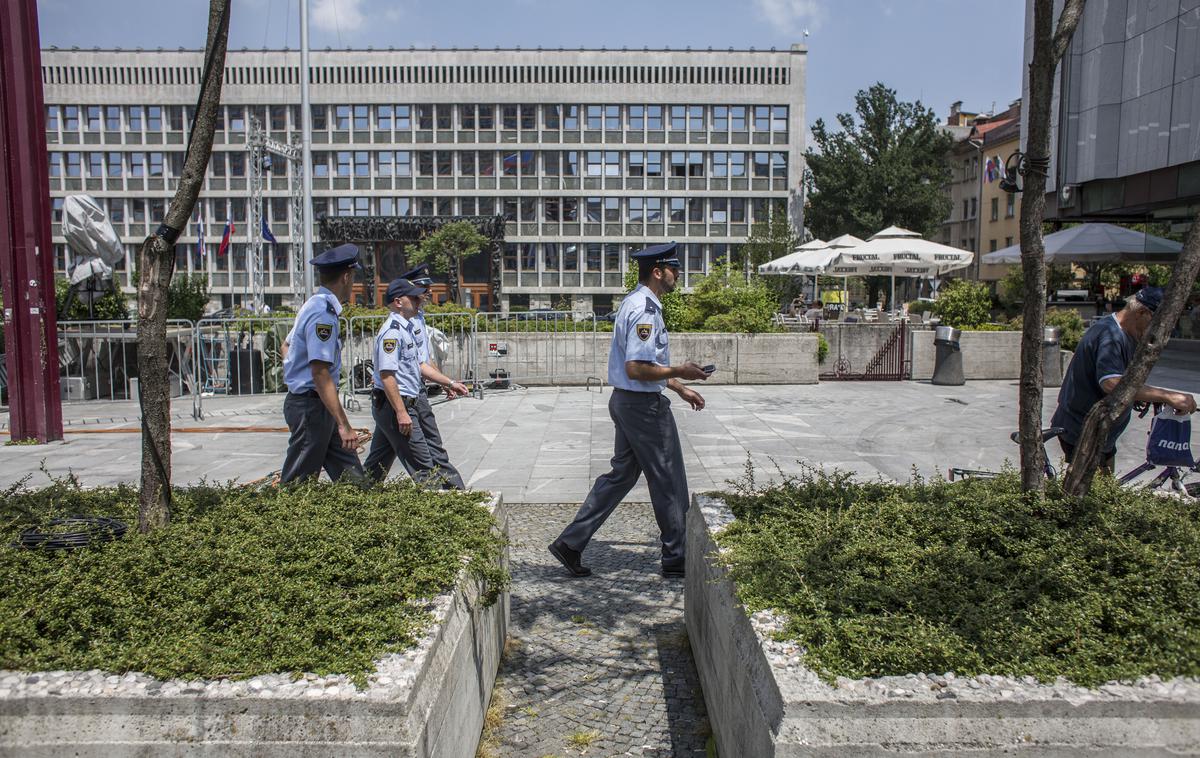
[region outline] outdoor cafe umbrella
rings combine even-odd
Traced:
[[[864,241],[850,234],[843,234],[827,242],[823,249],[811,251],[796,263],[797,272],[818,275],[831,273],[830,269],[834,262],[847,250],[862,245]],[[848,286],[848,275],[843,275],[843,307],[846,303]]]
[[[826,243],[818,238],[797,247],[794,251],[779,258],[760,265],[758,269],[758,274],[787,274],[798,273],[792,270],[796,260],[809,251],[824,249]]]
[[[926,240],[914,232],[893,226],[878,232],[861,245],[846,250],[832,265],[827,273],[844,276],[857,275],[886,275],[891,277],[891,306],[895,309],[895,277],[934,277],[969,266],[974,257],[973,253]]]
[[[1044,236],[1045,259],[1047,263],[1077,263],[1082,264],[1120,262],[1174,262],[1182,248],[1181,243],[1107,223],[1085,223]],[[991,264],[1012,264],[1020,262],[1020,244],[983,255],[983,262]]]

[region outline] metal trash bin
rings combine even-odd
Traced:
[[[961,330],[947,326],[939,326],[935,328],[934,341],[936,351],[934,371],[930,382],[935,385],[952,386],[959,386],[965,384],[961,350],[960,346]]]
[[[1045,327],[1042,344],[1043,382],[1043,387],[1060,387],[1063,379],[1060,339],[1061,331],[1059,327]]]

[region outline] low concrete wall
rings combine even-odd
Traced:
[[[721,501],[697,495],[687,517],[686,624],[720,756],[837,756],[921,755],[925,756],[1022,754],[1044,756],[1200,755],[1200,681],[1179,679],[1163,682],[1153,678],[1132,684],[1110,684],[1093,691],[1061,681],[1053,685],[989,676],[969,678],[923,674],[852,681],[839,678],[836,688],[825,683],[801,664],[802,651],[770,636],[780,621],[762,613],[748,618],[725,569],[716,562],[713,535],[733,519]]]
[[[380,660],[367,689],[358,692],[345,676],[316,677],[309,674],[296,681],[284,674],[239,681],[159,681],[139,675],[107,676],[100,672],[0,673],[0,755],[46,758],[65,756],[127,757],[156,756],[232,756],[292,758],[310,756],[472,758],[475,754],[507,632],[510,599],[507,592],[490,608],[481,607],[479,584],[464,573],[454,591],[433,600],[434,625],[415,648]],[[508,536],[507,512],[498,494],[491,504],[500,529]]]
[[[717,365],[717,372],[708,380],[707,384],[804,384],[818,382],[817,335],[809,333],[732,334],[687,333],[671,333],[670,338],[672,362],[678,363],[691,359],[703,365],[711,363]],[[606,381],[612,333],[586,333],[549,334],[517,333],[477,337],[481,372],[484,377],[497,368],[505,368],[514,382],[530,386],[585,384],[590,376]],[[492,356],[489,349],[492,343],[502,343],[506,355]]]
[[[1020,331],[1008,332],[988,332],[962,331],[960,343],[963,358],[963,370],[966,380],[997,380],[1018,379],[1020,375],[1020,351],[1021,335]],[[934,331],[922,331],[912,332],[912,380],[930,379],[933,374],[936,347],[934,343]]]

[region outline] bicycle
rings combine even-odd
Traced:
[[[1169,482],[1170,492],[1178,496],[1194,498],[1200,500],[1200,481],[1190,482],[1183,481],[1189,474],[1200,472],[1200,461],[1191,467],[1161,466],[1146,461],[1118,478],[1119,485],[1132,487],[1136,486],[1152,492],[1157,491]],[[1051,463],[1051,458],[1045,447],[1046,443],[1062,435],[1066,430],[1061,427],[1049,427],[1041,430],[1041,442],[1043,446],[1044,474],[1047,480],[1056,480],[1058,473]],[[958,478],[993,478],[999,476],[1001,472],[951,467],[949,471],[949,481],[954,482]],[[1151,409],[1151,403],[1138,403],[1134,406],[1139,418],[1144,418]],[[1157,474],[1148,481],[1138,486],[1134,482],[1147,473],[1162,468]],[[1009,436],[1013,442],[1019,444],[1019,432],[1014,432]],[[1162,409],[1162,404],[1155,403],[1152,408],[1156,414]]]

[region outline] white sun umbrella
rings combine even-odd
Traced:
[[[844,252],[833,265],[830,273],[846,276],[853,275],[886,275],[891,277],[891,305],[895,308],[895,277],[935,277],[970,265],[974,257],[973,253],[926,240],[914,232],[893,226],[879,232],[871,237],[863,244]]]
[[[850,234],[843,234],[829,241],[823,249],[812,255],[812,263],[815,274],[832,275],[838,273],[832,270],[843,253],[864,244],[864,241]],[[848,305],[848,274],[842,276],[843,280],[843,306]]]
[[[797,273],[793,269],[796,260],[806,253],[815,250],[823,249],[827,243],[818,239],[814,239],[797,247],[794,251],[779,258],[760,265],[758,269],[758,274],[788,274]]]

